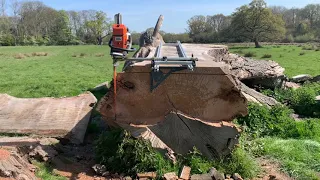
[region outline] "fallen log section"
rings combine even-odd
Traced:
[[[0,94],[0,133],[29,134],[70,139],[74,143],[82,143],[85,134],[92,110],[97,100],[91,93],[86,93],[75,97],[65,98],[17,98],[4,94]]]

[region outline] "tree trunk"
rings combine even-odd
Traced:
[[[254,40],[255,44],[255,48],[261,48],[262,47],[259,43],[257,39]]]
[[[162,25],[164,18],[164,16],[162,15],[160,15],[157,22],[153,32],[153,37],[157,37],[158,34]]]
[[[98,38],[97,36],[98,45],[102,45],[103,39],[100,35]]]

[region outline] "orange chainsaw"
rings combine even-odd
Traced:
[[[113,31],[112,36],[109,42],[110,49],[110,55],[112,56],[113,60],[113,76],[114,96],[114,109],[115,119],[116,117],[116,107],[117,79],[117,73],[116,69],[118,65],[118,61],[124,60],[127,56],[129,52],[133,52],[137,49],[133,48],[132,47],[132,37],[130,33],[128,28],[123,24],[122,23],[122,15],[119,13],[114,16],[115,23],[112,27]]]

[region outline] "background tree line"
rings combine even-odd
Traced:
[[[4,46],[25,45],[67,45],[90,44],[101,44],[103,39],[110,31],[111,27],[111,23],[104,12],[92,10],[74,11],[55,10],[39,1],[33,1],[19,2],[16,0],[0,0],[0,45]]]
[[[267,6],[263,0],[253,0],[250,4],[239,7],[232,15],[228,16],[221,14],[209,16],[198,15],[191,18],[187,21],[188,27],[186,33],[169,33],[162,31],[161,34],[166,42],[174,42],[178,40],[190,43],[209,43],[232,42],[255,42],[257,47],[261,45],[258,43],[262,41],[283,42],[302,42],[319,41],[320,37],[320,4],[310,4],[302,8],[289,8],[278,6]],[[111,31],[112,22],[103,11],[92,10],[72,11],[56,10],[47,6],[39,1],[30,1],[20,2],[17,0],[0,0],[0,45],[4,46],[25,45],[67,45],[90,44],[99,44],[106,43],[109,38],[105,38]],[[133,40],[134,45],[139,43],[140,32],[132,32]]]
[[[198,15],[193,17],[188,20],[188,33],[193,42],[206,43],[231,42],[249,42],[247,41],[255,42],[257,47],[260,47],[259,42],[263,41],[282,42],[288,43],[293,42],[302,42],[319,41],[320,35],[320,4],[309,4],[302,8],[293,8],[289,9],[281,6],[270,6],[269,8],[263,0],[253,0],[249,5],[245,5],[238,8],[236,10],[232,15],[227,16],[220,14],[209,16]]]

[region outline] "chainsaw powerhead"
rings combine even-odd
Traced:
[[[125,58],[128,54],[128,52],[136,51],[134,50],[136,49],[132,48],[132,37],[130,33],[128,28],[123,24],[122,23],[122,15],[119,13],[115,15],[115,24],[113,24],[112,29],[113,30],[112,37],[109,42],[109,45],[111,49],[110,55],[114,57],[112,58]]]

